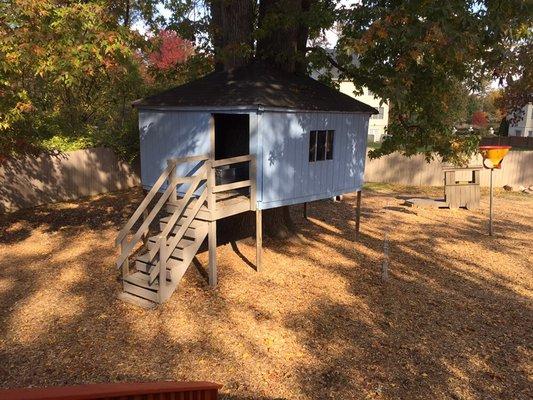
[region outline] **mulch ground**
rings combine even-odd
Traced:
[[[219,286],[210,290],[205,280],[206,253],[199,254],[199,263],[190,267],[178,290],[167,303],[151,312],[116,300],[121,287],[114,265],[117,252],[113,245],[115,234],[142,198],[138,190],[106,195],[78,202],[55,204],[0,217],[0,387],[41,386],[117,381],[208,380],[223,384],[221,399],[529,399],[533,397],[533,272],[533,200],[525,195],[498,193],[495,208],[495,237],[486,235],[488,201],[485,193],[480,211],[412,209],[403,205],[403,196],[417,192],[412,188],[372,185],[364,191],[361,241],[354,242],[354,196],[349,196],[342,202],[321,201],[309,205],[309,221],[303,220],[301,206],[291,209],[299,234],[290,240],[265,240],[264,271],[258,274],[252,267],[256,253],[251,238],[218,247]],[[388,280],[381,279],[384,260],[388,266]],[[424,194],[437,194],[436,189],[427,189]]]

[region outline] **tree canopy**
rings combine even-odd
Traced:
[[[428,159],[436,155],[446,160],[461,162],[476,149],[479,137],[455,131],[454,125],[464,120],[469,94],[480,90],[493,80],[505,87],[497,107],[520,118],[520,108],[532,100],[532,4],[524,0],[365,0],[354,2],[331,0],[127,0],[120,1],[12,0],[0,2],[0,152],[5,154],[44,144],[53,147],[62,139],[71,143],[108,144],[128,154],[135,148],[135,119],[129,107],[130,101],[145,94],[187,81],[214,68],[232,68],[257,57],[291,72],[304,73],[320,70],[324,81],[333,85],[331,70],[336,69],[340,79],[353,81],[357,90],[367,87],[391,106],[390,121],[383,145],[371,153],[374,157],[397,151],[407,155],[425,153]],[[329,49],[324,34],[333,28],[339,35],[334,49]]]

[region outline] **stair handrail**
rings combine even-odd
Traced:
[[[167,166],[156,182],[127,223],[117,236],[116,243],[121,245],[121,253],[117,261],[117,269],[122,266],[135,246],[147,230],[150,224],[170,197],[175,191],[178,185],[194,182],[195,176],[178,177],[176,178],[172,177],[166,189],[130,241],[125,244],[126,235],[145,210],[158,191],[159,191],[165,180],[169,179],[177,164],[198,161],[203,164],[196,172],[205,169],[205,161],[209,158],[208,154],[199,156],[193,156],[174,159],[170,159]],[[197,167],[198,163],[193,169]]]
[[[115,240],[115,245],[119,245],[145,210],[154,197],[158,192],[164,183],[175,168],[179,164],[190,162],[198,161],[202,162],[209,159],[209,155],[203,153],[203,155],[174,158],[170,159],[167,166],[152,187],[141,203],[118,234]],[[180,183],[185,183],[188,181],[186,180]]]
[[[200,210],[207,198],[207,192],[204,186],[201,196],[197,198],[194,206],[183,222],[183,223],[177,233],[172,237],[170,239],[162,235],[158,240],[159,246],[155,246],[150,250],[150,254],[157,254],[159,251],[159,262],[151,269],[149,277],[149,284],[152,284],[159,275],[160,288],[162,286],[161,282],[166,282],[163,278],[165,273],[165,269],[160,267],[167,264],[168,259],[188,229]],[[161,253],[161,247],[163,243],[167,245],[165,253]]]
[[[148,262],[151,262],[154,258],[158,251],[160,241],[162,237],[167,238],[170,233],[174,228],[179,219],[188,206],[193,194],[197,191],[197,189],[201,182],[207,179],[207,175],[205,165],[200,169],[202,172],[196,175],[194,179],[188,189],[183,198],[179,200],[180,205],[176,207],[175,211],[172,214],[167,222],[165,227],[161,233],[159,234],[155,244],[149,252],[149,257]]]

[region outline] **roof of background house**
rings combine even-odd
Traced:
[[[279,108],[297,110],[359,112],[377,114],[376,109],[307,76],[287,73],[260,63],[255,62],[243,67],[228,71],[213,72],[197,80],[133,102],[134,107],[217,107],[250,106]]]

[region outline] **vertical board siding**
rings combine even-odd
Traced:
[[[210,153],[210,133],[209,122],[212,114],[208,111],[196,112],[164,110],[140,110],[139,115],[140,145],[141,161],[141,177],[143,187],[148,188],[154,184],[167,165],[167,159],[206,154]],[[179,164],[176,174],[180,176],[186,176],[196,163]],[[180,191],[186,192],[186,185],[182,185]]]
[[[258,197],[260,201],[259,208],[264,209],[315,200],[357,190],[362,186],[368,124],[368,116],[363,114],[298,112],[264,112],[260,117],[259,129],[262,145],[262,196]],[[335,130],[333,154],[333,160],[328,160],[313,162],[308,162],[310,130]]]
[[[422,155],[415,156],[408,158],[398,154],[394,154],[373,160],[368,159],[365,171],[365,181],[373,182],[402,184],[416,186],[443,186],[444,175],[442,169],[444,165],[441,161],[435,160],[427,163]],[[511,151],[504,159],[501,170],[494,170],[494,187],[501,187],[508,185],[517,187],[521,185],[527,187],[533,184],[533,151]],[[490,170],[482,169],[480,178],[481,186],[489,187]],[[472,158],[469,165],[482,165],[482,159],[479,155]],[[465,179],[461,177],[457,179]]]
[[[56,155],[44,154],[36,157],[28,156],[12,159],[3,160],[0,166],[0,213],[10,212],[43,204],[76,199],[112,191],[121,190],[139,185],[140,180],[128,164],[118,159],[112,150],[107,148],[95,148],[61,153]]]

